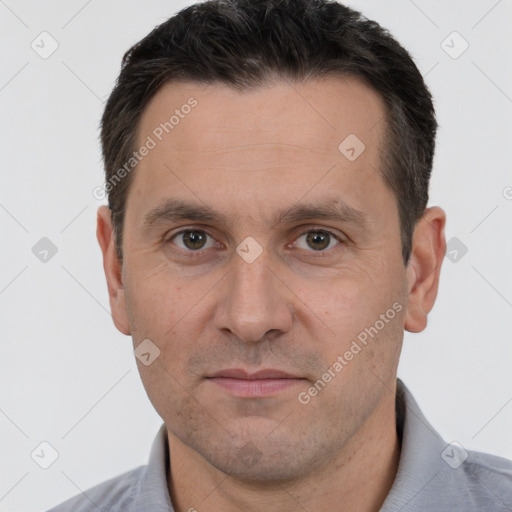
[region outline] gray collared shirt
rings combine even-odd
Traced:
[[[414,511],[429,512],[474,512],[478,511],[493,512],[512,512],[512,461],[491,455],[477,452],[469,452],[459,445],[445,442],[426,420],[414,399],[403,383],[398,379],[396,403],[397,417],[397,431],[401,440],[401,451],[398,471],[392,487],[379,512],[410,512]],[[53,512],[155,512],[174,512],[167,485],[169,462],[167,432],[164,423],[158,432],[151,449],[148,465],[140,467],[98,485],[48,511]]]

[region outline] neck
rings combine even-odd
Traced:
[[[168,432],[172,468],[178,468],[174,473],[169,472],[169,487],[172,501],[176,512],[214,512],[221,510],[227,512],[255,512],[263,509],[269,512],[294,512],[298,509],[313,510],[328,510],[368,512],[378,512],[392,485],[397,471],[400,452],[400,446],[396,431],[395,394],[387,392],[373,413],[340,451],[320,469],[296,480],[284,483],[274,482],[256,485],[225,474],[207,463],[201,456],[179,441],[172,433]]]

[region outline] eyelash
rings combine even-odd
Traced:
[[[313,232],[327,234],[338,242],[334,247],[318,251],[302,249],[299,249],[310,253],[316,257],[321,257],[334,250],[340,245],[341,245],[345,242],[338,235],[328,229],[322,228],[311,228],[304,231],[297,236],[294,240],[294,242],[303,236]],[[167,238],[164,243],[167,244],[172,242],[178,236],[188,232],[199,232],[215,240],[215,238],[203,229],[187,228],[175,233]],[[204,252],[208,251],[211,248],[197,250],[183,249],[180,247],[177,249],[195,257],[199,257],[203,256]]]

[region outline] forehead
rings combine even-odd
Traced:
[[[137,147],[141,147],[151,138],[153,148],[138,164],[129,195],[138,197],[141,214],[156,203],[176,194],[199,198],[203,202],[218,203],[235,194],[240,198],[250,198],[255,212],[273,201],[282,204],[298,202],[307,192],[309,199],[325,196],[325,191],[333,190],[352,197],[353,203],[363,203],[369,187],[386,188],[379,173],[381,144],[383,139],[385,108],[380,95],[361,81],[351,77],[332,77],[297,83],[280,80],[263,86],[239,91],[223,84],[168,83],[152,98],[142,115],[137,132]],[[229,206],[243,208],[232,201]]]
[[[324,151],[333,149],[333,143],[345,135],[356,134],[370,150],[379,142],[384,118],[384,104],[379,94],[356,77],[339,76],[294,83],[281,79],[264,86],[238,91],[224,84],[216,83],[205,86],[186,82],[169,82],[162,87],[147,105],[140,120],[137,140],[142,143],[146,136],[152,134],[158,139],[160,134],[164,144],[178,150],[199,149],[203,151],[220,149],[233,146],[248,139],[256,143],[265,141],[269,143],[290,143],[297,149]],[[189,108],[189,103],[194,103],[195,107]]]

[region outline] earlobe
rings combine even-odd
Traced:
[[[432,207],[427,209],[422,217],[418,222],[415,229],[412,244],[411,256],[406,271],[409,295],[404,328],[410,332],[421,332],[427,326],[427,316],[433,307],[438,291],[440,272],[446,249],[446,244],[444,230],[446,219],[445,211],[438,207]]]
[[[122,266],[117,254],[115,247],[115,241],[110,209],[106,206],[102,206],[98,209],[97,216],[97,228],[96,233],[103,257],[103,265],[106,278],[109,296],[112,318],[117,329],[123,334],[128,335],[131,333],[128,319],[126,311],[125,294],[122,276]]]

